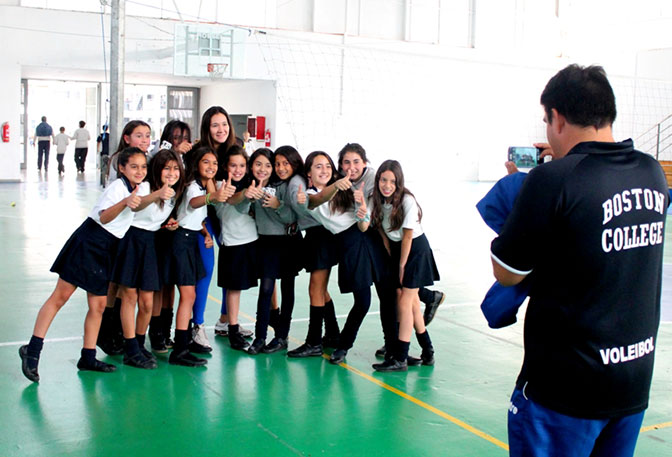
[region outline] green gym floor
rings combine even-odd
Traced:
[[[121,365],[121,356],[109,357],[99,351],[100,358],[119,367],[112,375],[78,371],[75,366],[80,350],[86,304],[85,293],[78,290],[54,321],[47,337],[39,368],[41,383],[33,384],[22,375],[17,349],[29,339],[38,309],[53,290],[57,277],[48,269],[65,241],[89,212],[100,193],[94,170],[77,176],[71,170],[59,180],[54,167],[47,178],[29,170],[23,183],[0,183],[0,236],[4,244],[0,258],[0,410],[2,414],[0,456],[209,456],[507,456],[506,418],[509,399],[522,359],[522,309],[517,324],[505,329],[490,330],[478,307],[492,280],[488,246],[493,234],[478,217],[474,204],[492,185],[488,183],[442,184],[443,195],[434,202],[418,196],[425,212],[424,225],[435,252],[443,280],[434,286],[448,295],[428,329],[436,350],[435,367],[412,367],[405,373],[380,374],[373,371],[374,351],[383,343],[375,293],[370,311],[344,364],[336,367],[323,358],[289,360],[284,353],[253,356],[231,350],[226,339],[214,338],[213,327],[219,312],[221,293],[213,281],[206,313],[206,325],[214,349],[205,368],[186,368],[167,364],[167,355],[159,355],[159,369],[147,371]],[[649,405],[635,455],[640,456],[672,456],[672,256],[669,224],[663,299],[663,317],[656,346],[656,366]],[[297,279],[294,318],[290,335],[290,349],[301,343],[306,333],[308,312],[307,275],[303,272]],[[253,329],[257,290],[242,293],[241,324]],[[329,287],[342,325],[351,304],[351,296],[339,295],[334,273]],[[417,356],[419,349],[414,340],[410,351]]]

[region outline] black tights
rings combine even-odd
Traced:
[[[348,315],[347,319],[340,336],[339,349],[349,350],[353,345],[358,331],[370,307],[371,299],[371,293],[370,286],[362,289],[356,290],[353,292],[354,302],[353,306]]]
[[[260,284],[257,306],[257,320],[255,326],[255,338],[266,339],[270,317],[270,312],[271,300],[275,284],[275,279],[271,278],[262,278]],[[294,286],[295,278],[292,276],[281,279],[281,291],[282,299],[281,306],[280,323],[276,337],[287,338],[289,330],[294,303]]]
[[[288,337],[295,300],[295,276],[284,278],[282,278],[280,282],[281,298],[280,321],[280,325],[276,332],[276,337],[285,339]]]

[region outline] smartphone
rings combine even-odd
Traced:
[[[530,169],[544,162],[543,158],[539,158],[543,149],[531,146],[527,146],[525,147],[508,147],[508,160],[514,162],[519,169]]]

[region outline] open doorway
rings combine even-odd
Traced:
[[[25,135],[26,147],[22,167],[29,171],[37,169],[37,145],[33,139],[35,131],[43,116],[47,117],[47,122],[52,128],[54,135],[59,134],[59,129],[63,126],[65,135],[72,136],[79,127],[79,121],[85,121],[85,127],[89,132],[91,139],[88,143],[88,153],[85,164],[85,169],[96,170],[96,138],[99,130],[98,83],[90,82],[57,81],[43,80],[28,80],[25,121],[26,125]],[[64,156],[64,163],[66,172],[76,172],[74,158],[75,142],[71,139]],[[49,156],[50,169],[57,170],[56,147],[51,144]]]

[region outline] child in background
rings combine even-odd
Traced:
[[[54,144],[56,145],[57,151],[58,171],[59,175],[64,174],[64,166],[63,161],[64,155],[67,150],[67,146],[69,145],[69,136],[65,134],[65,127],[60,127],[60,133],[54,137]]]

